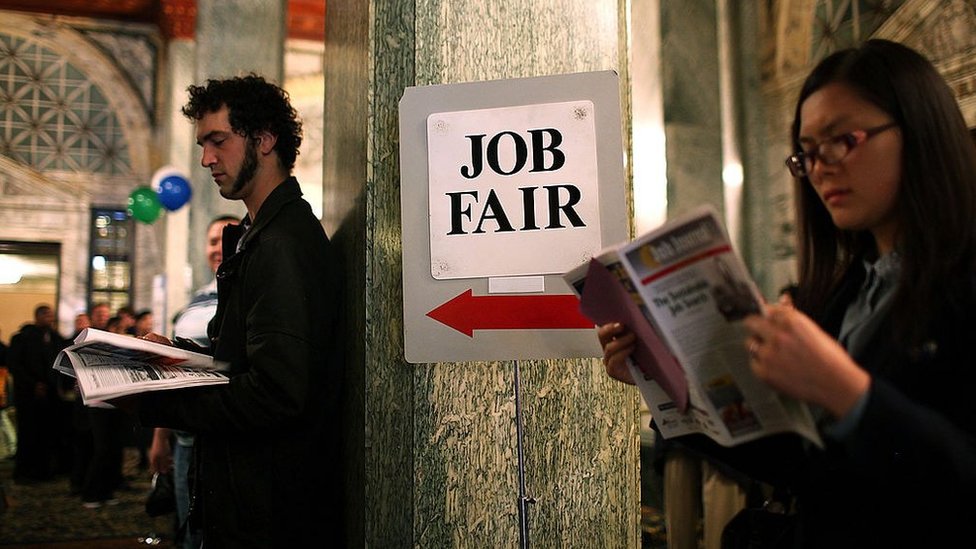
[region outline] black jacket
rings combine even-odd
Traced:
[[[751,476],[789,489],[796,497],[800,526],[789,547],[845,548],[884,547],[949,547],[951,540],[972,540],[971,528],[976,515],[976,346],[976,291],[969,295],[946,296],[959,306],[936,308],[945,312],[927,331],[928,336],[921,345],[910,346],[896,336],[891,318],[881,326],[864,352],[853,358],[873,376],[865,412],[855,430],[841,442],[825,437],[825,449],[814,448],[789,435],[771,437],[726,450],[702,437],[687,437],[684,441]],[[851,269],[818,322],[829,334],[837,335],[847,306],[855,297],[864,274],[859,266]]]
[[[32,403],[42,400],[46,402],[57,400],[57,384],[59,376],[52,366],[59,351],[69,344],[54,328],[42,328],[35,324],[26,324],[12,337],[6,360],[14,383],[14,404],[20,406],[28,406]],[[36,394],[36,388],[38,384],[46,386],[46,396],[40,399]]]
[[[196,433],[197,504],[202,506],[205,547],[317,547],[325,531],[330,539],[340,525],[335,512],[341,476],[338,460],[339,436],[339,398],[343,367],[336,339],[339,299],[337,258],[321,226],[302,197],[297,181],[291,177],[271,193],[242,237],[240,226],[227,226],[224,233],[225,259],[218,269],[218,309],[209,329],[214,359],[230,363],[230,384],[202,389],[161,392],[146,396],[139,412],[144,423],[180,429]],[[233,252],[240,238],[239,252]]]

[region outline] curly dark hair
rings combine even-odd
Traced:
[[[182,109],[182,113],[191,120],[200,120],[205,115],[219,110],[226,105],[229,111],[229,121],[234,132],[248,138],[256,137],[258,133],[266,131],[276,136],[275,150],[282,167],[289,171],[293,169],[302,139],[302,124],[290,103],[288,93],[278,86],[267,81],[263,77],[251,73],[245,76],[223,79],[208,79],[205,86],[188,86],[189,101]]]

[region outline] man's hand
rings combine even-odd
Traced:
[[[155,333],[151,332],[139,337],[139,339],[143,339],[149,341],[166,345],[170,346],[174,345],[172,341],[168,338],[162,335]]]
[[[151,472],[166,473],[172,469],[173,463],[173,455],[170,440],[170,430],[165,428],[155,428],[152,443],[148,452],[149,463]]]

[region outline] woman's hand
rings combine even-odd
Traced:
[[[743,322],[750,335],[745,342],[751,357],[750,365],[757,377],[782,393],[821,406],[839,418],[847,414],[862,395],[869,389],[870,375],[857,365],[838,342],[822,330],[808,317],[790,306],[769,305],[766,316],[750,315]]]
[[[616,380],[633,385],[634,381],[627,363],[628,357],[633,353],[636,343],[636,335],[620,323],[607,323],[598,328],[598,337],[604,352],[603,362],[608,375]]]

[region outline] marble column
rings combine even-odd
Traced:
[[[680,2],[661,2],[661,50],[662,82],[664,90],[664,115],[666,143],[668,192],[668,216],[672,217],[704,203],[710,203],[723,216],[725,206],[722,173],[723,162],[722,147],[716,0],[688,0]]]
[[[324,149],[325,213],[346,263],[348,320],[347,429],[349,547],[518,547],[520,533],[512,362],[407,364],[403,356],[397,104],[406,86],[424,85],[614,69],[621,74],[621,89],[628,89],[624,0],[499,0],[495,1],[417,0],[398,2],[335,0],[328,3],[326,30],[326,97]],[[521,362],[527,490],[538,501],[529,508],[528,538],[534,547],[640,547],[637,392],[607,378],[598,360],[540,360]]]
[[[189,175],[192,171],[195,152],[191,147],[194,141],[193,128],[178,109],[186,100],[186,88],[194,81],[194,58],[195,44],[191,38],[175,38],[168,41],[165,70],[167,87],[161,119],[167,139],[163,150],[164,164],[175,168]],[[188,303],[194,289],[188,276],[190,250],[203,256],[204,233],[189,234],[190,207],[183,207],[166,215],[166,240],[165,271],[167,288],[166,297],[166,311],[156,313],[156,318],[161,318],[165,335],[171,333],[173,315]]]
[[[279,85],[283,84],[284,49],[286,37],[287,0],[199,0],[197,4],[196,29],[195,84],[202,84],[209,78],[225,78],[254,72]],[[192,197],[189,224],[190,245],[189,262],[192,267],[194,288],[206,283],[212,277],[204,257],[204,239],[195,235],[205,235],[207,226],[212,218],[222,214],[230,214],[243,217],[246,211],[241,201],[229,201],[221,198],[207,171],[199,166],[199,151],[194,148],[191,163],[194,167],[191,176],[194,192]],[[175,108],[181,107],[186,101],[186,95]]]
[[[787,149],[787,127],[769,124],[770,98],[762,92],[761,54],[763,43],[763,34],[760,28],[761,14],[756,2],[727,2],[730,33],[729,45],[731,52],[735,117],[738,122],[737,138],[743,170],[740,251],[762,293],[769,298],[775,298],[778,290],[789,278],[783,280],[781,263],[789,250],[784,250],[783,243],[792,241],[782,236],[784,220],[792,220],[792,209],[776,198],[773,187],[782,183],[786,170],[783,161],[786,153],[777,154],[780,150]]]
[[[769,165],[766,99],[761,92],[759,11],[756,3],[724,0],[689,0],[682,2],[661,2],[662,54],[668,190],[668,215],[673,216],[703,203],[710,203],[725,218],[732,240],[765,295],[775,295],[776,277],[774,273],[778,239],[769,238],[780,215],[772,215],[770,210],[780,206],[770,196],[769,175],[776,170]]]

